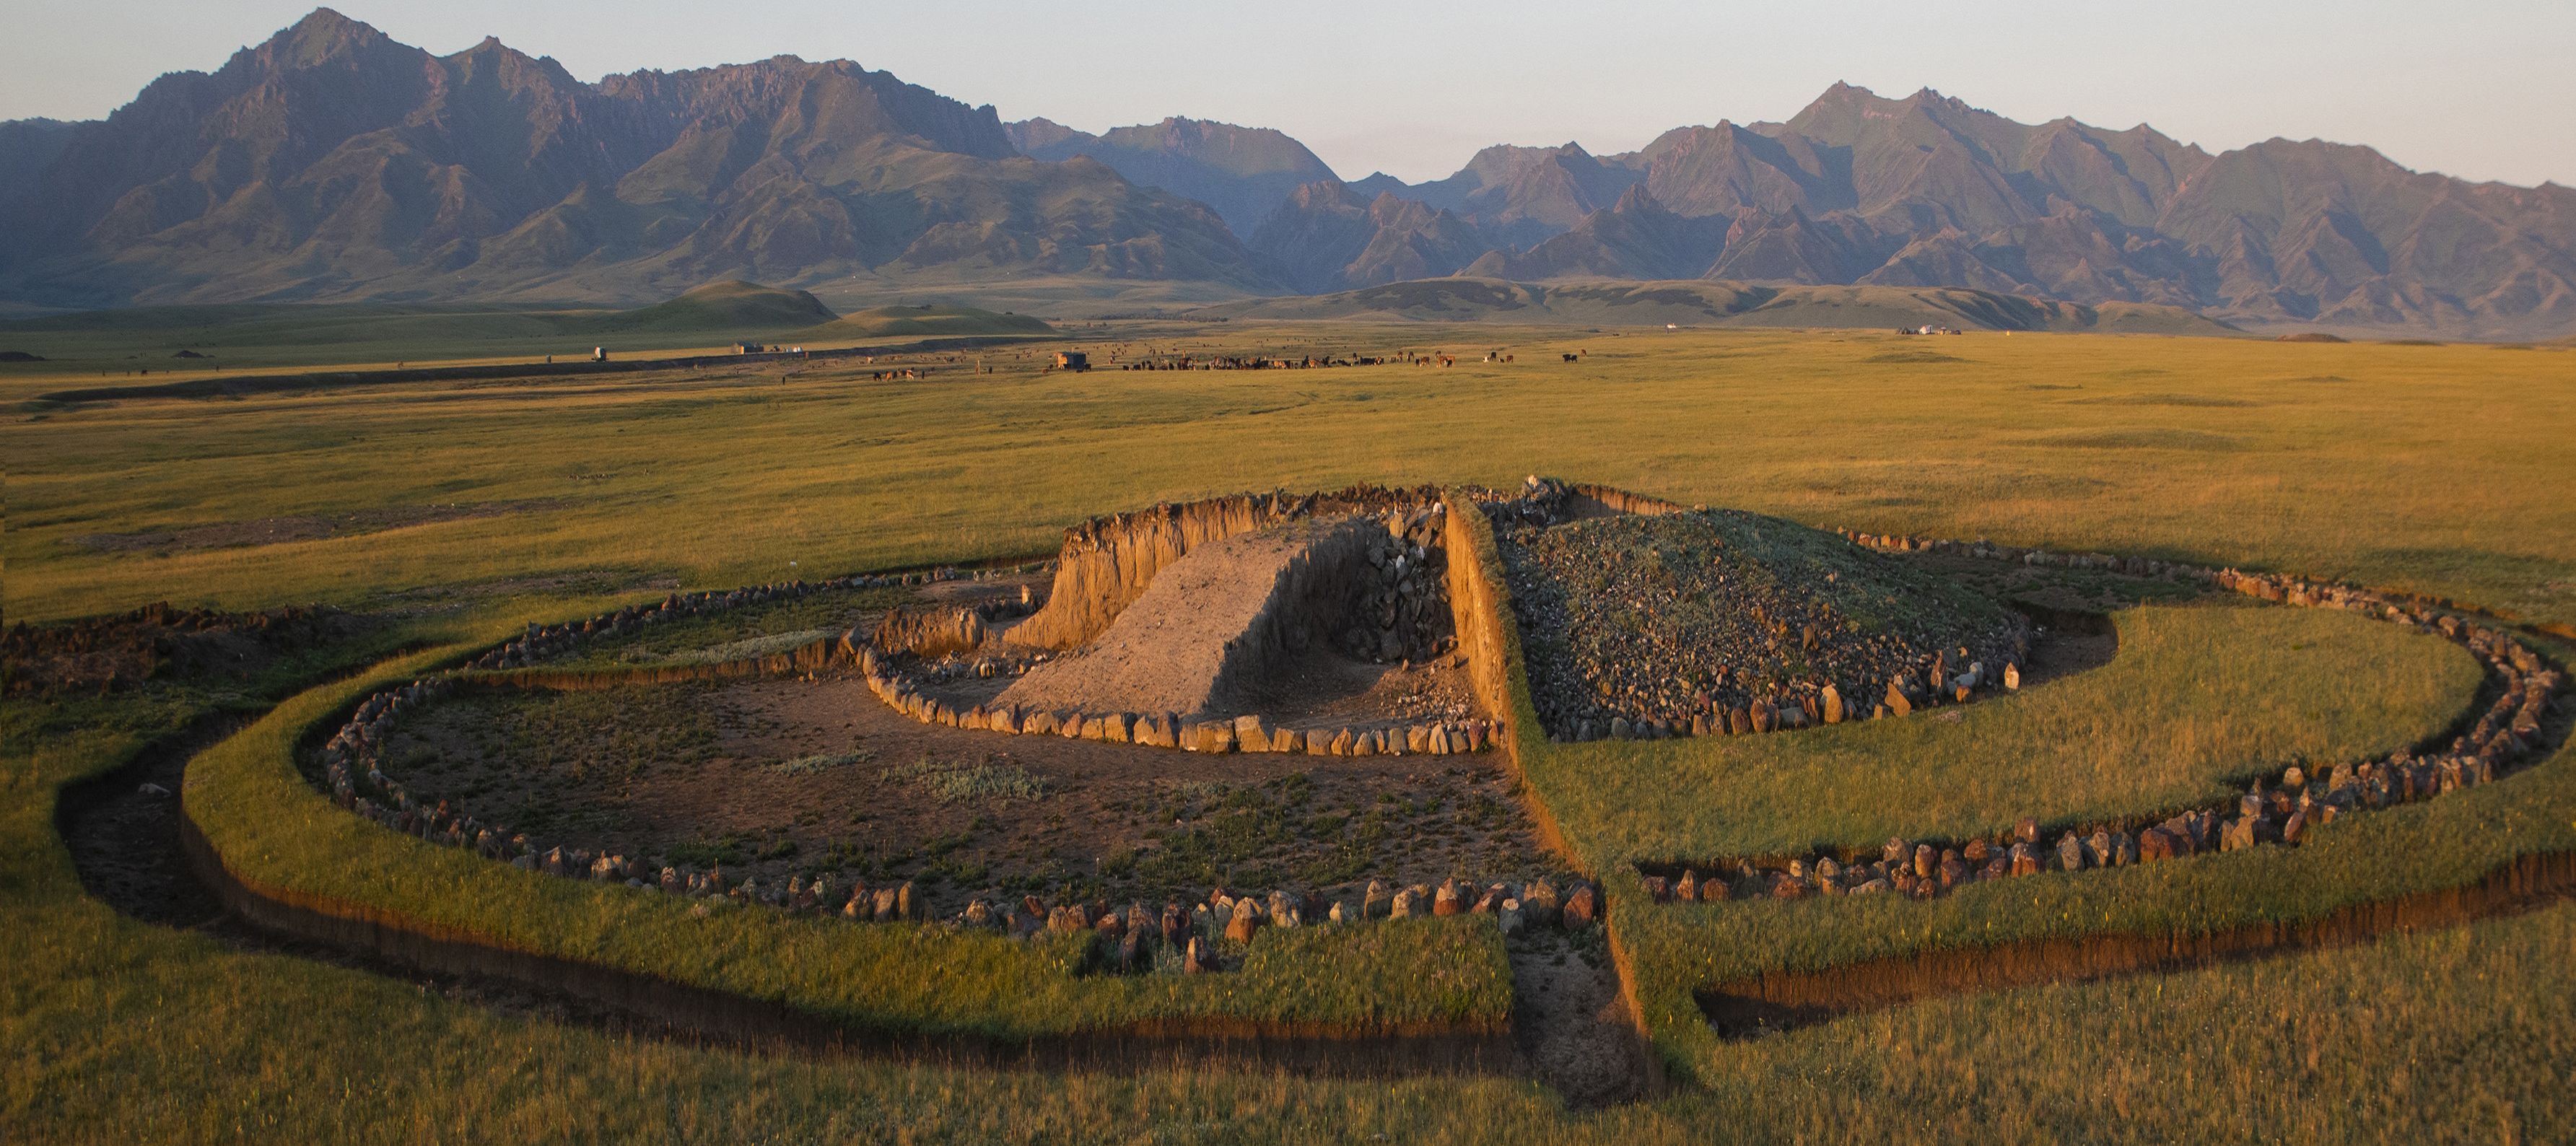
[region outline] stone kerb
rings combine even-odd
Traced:
[[[2439,636],[2465,648],[2480,663],[2491,699],[2477,714],[2435,740],[2376,760],[2340,763],[2313,771],[2295,764],[2256,779],[2244,794],[2217,806],[2048,830],[2026,817],[2010,833],[1953,840],[1890,840],[1872,852],[1834,852],[1804,857],[1718,857],[1638,863],[1647,896],[1657,902],[1884,894],[1930,899],[1972,882],[2153,863],[2203,852],[2300,845],[2344,814],[2422,800],[2485,783],[2540,756],[2542,727],[2564,678],[2532,649],[2502,629],[2383,592],[2280,574],[2258,574],[2107,554],[2066,554],[2035,549],[1846,532],[1856,543],[1890,552],[1948,552],[2044,567],[2089,568],[2197,582],[2240,595],[2294,607],[2338,609]]]
[[[1344,926],[1408,916],[1493,915],[1506,935],[1527,928],[1582,929],[1599,919],[1602,892],[1580,879],[1561,890],[1545,878],[1528,883],[1447,881],[1399,888],[1374,880],[1360,899],[1335,902],[1311,893],[1275,890],[1262,895],[1230,895],[1221,887],[1194,903],[1168,902],[1155,912],[1141,904],[1044,900],[1035,896],[998,903],[980,898],[945,919],[931,919],[925,893],[910,881],[837,884],[830,875],[792,875],[782,886],[732,879],[720,866],[654,865],[639,858],[544,842],[466,813],[443,799],[434,805],[415,800],[398,779],[382,772],[383,750],[397,720],[474,681],[442,676],[416,680],[363,697],[316,752],[322,786],[337,805],[390,830],[544,874],[802,913],[833,914],[858,923],[938,923],[1026,939],[1042,935],[1090,935],[1093,970],[1118,973],[1211,973],[1231,968],[1260,929],[1319,925]]]

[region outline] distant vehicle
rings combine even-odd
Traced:
[[[1079,352],[1066,351],[1055,354],[1054,364],[1056,368],[1071,371],[1087,371],[1090,367],[1086,352]]]

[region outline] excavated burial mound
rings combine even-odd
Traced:
[[[1381,520],[1347,517],[1298,520],[1198,545],[1159,571],[1098,637],[1067,656],[1036,666],[1002,693],[999,701],[1026,707],[1148,714],[1211,715],[1244,705],[1288,660],[1332,641],[1373,572],[1368,547],[1389,534]]]
[[[1928,698],[1936,670],[1948,680],[1981,663],[1988,682],[2028,652],[2027,624],[2019,615],[1937,573],[1822,531],[1733,509],[1591,516],[1516,502],[1497,532],[1527,635],[1534,700],[1551,731],[1568,732],[1622,717],[1687,727],[1698,714],[1717,720],[1758,701],[1804,710],[1833,684],[1848,718],[1867,717],[1897,679]]]

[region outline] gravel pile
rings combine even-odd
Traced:
[[[1874,716],[1893,684],[1900,693],[1932,698],[1973,668],[1991,682],[2028,652],[2027,626],[2017,613],[1905,559],[1871,551],[1832,534],[1757,514],[1725,510],[1565,519],[1562,495],[1543,489],[1490,510],[1523,631],[1537,710],[1552,733],[1586,739],[1620,719],[1623,727],[1731,729],[1729,715],[1751,708],[1760,731],[1777,725],[1759,718],[1775,713],[1785,726]]]

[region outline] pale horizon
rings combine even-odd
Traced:
[[[885,11],[792,0],[750,22],[671,2],[505,4],[476,0],[431,10],[355,1],[330,6],[403,42],[443,56],[493,36],[529,55],[552,56],[584,82],[627,71],[705,67],[791,54],[811,60],[844,58],[1015,120],[1043,117],[1090,133],[1177,116],[1279,130],[1301,141],[1347,180],[1382,171],[1414,183],[1452,174],[1483,146],[1579,144],[1598,155],[1633,150],[1675,126],[1787,119],[1837,81],[1897,99],[1925,87],[2026,124],[2067,117],[2114,131],[2142,124],[2216,154],[2275,137],[2368,146],[2411,170],[2525,186],[2576,183],[2576,137],[2560,118],[2576,101],[2576,71],[2559,62],[2576,43],[2576,6],[2516,2],[2437,14],[2399,3],[2273,6],[2258,12],[2197,0],[2164,8],[2153,21],[2125,21],[2081,11],[2030,21],[2026,9],[1981,4],[1928,18],[1906,5],[1868,3],[1828,13],[1654,3],[1586,16],[1520,2],[1479,9],[1474,43],[1454,35],[1454,15],[1399,6],[1335,4],[1227,13],[1171,3],[1129,3],[1072,14],[1014,2]],[[310,0],[218,0],[205,4],[103,3],[79,11],[15,12],[0,61],[0,118],[101,119],[162,73],[210,70],[312,11]]]

